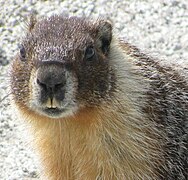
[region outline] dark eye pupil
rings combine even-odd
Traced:
[[[20,55],[23,60],[26,56],[26,52],[25,49],[23,45],[19,45]]]
[[[95,52],[93,47],[88,47],[85,52],[85,57],[86,59],[90,59],[94,56]]]

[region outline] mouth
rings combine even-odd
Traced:
[[[43,111],[47,116],[56,117],[60,116],[60,115],[66,111],[66,109],[52,108],[44,108]]]
[[[46,116],[54,119],[59,118],[64,118],[72,116],[77,112],[78,108],[75,106],[71,106],[73,107],[60,108],[56,107],[56,108],[49,107],[51,108],[46,107],[41,109],[40,112],[41,113]]]
[[[52,104],[49,100],[49,102],[44,104],[40,103],[40,102],[36,104],[35,101],[32,101],[31,105],[29,107],[33,110],[37,112],[39,114],[46,117],[54,119],[65,118],[72,116],[76,113],[79,108],[76,102],[72,103],[74,102],[67,103],[63,103],[60,105],[55,102],[54,100]]]

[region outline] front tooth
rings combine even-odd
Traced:
[[[52,102],[51,98],[48,98],[46,105],[47,108],[52,108]]]
[[[54,108],[57,108],[58,106],[58,104],[55,98],[53,98],[52,101],[52,106],[50,107]]]
[[[50,99],[52,98],[48,98],[46,105],[47,108],[57,108],[58,106],[58,104],[55,98]]]

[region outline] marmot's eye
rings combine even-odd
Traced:
[[[22,59],[24,61],[26,57],[26,51],[23,45],[22,44],[18,46],[19,48],[21,61]]]
[[[95,55],[95,51],[93,47],[91,46],[90,46],[86,48],[85,52],[85,56],[86,60],[91,60],[91,58]]]

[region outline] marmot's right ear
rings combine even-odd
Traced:
[[[100,40],[100,46],[104,54],[106,54],[108,51],[110,47],[110,45],[112,38],[112,26],[110,22],[108,21],[101,20],[100,22],[99,20],[98,29],[97,39]]]
[[[32,12],[29,17],[28,24],[28,30],[31,32],[37,22],[36,13]]]

